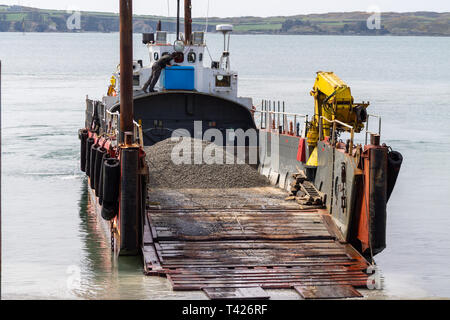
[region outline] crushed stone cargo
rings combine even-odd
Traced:
[[[248,164],[239,164],[235,155],[226,152],[224,147],[217,146],[213,143],[184,137],[178,141],[167,139],[152,146],[145,148],[146,155],[146,159],[149,169],[149,186],[157,188],[172,188],[176,189],[185,188],[198,188],[202,189],[213,188],[243,188],[262,187],[270,185],[268,179],[258,173],[258,171]],[[227,155],[232,160],[233,164],[226,164]],[[180,159],[184,159],[182,163],[179,163]],[[210,154],[210,158],[206,157]],[[172,161],[174,157],[176,161]]]

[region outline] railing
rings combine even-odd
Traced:
[[[351,126],[338,120],[330,120],[324,116],[320,116],[319,127],[319,141],[323,141],[323,119],[327,122],[332,124],[332,135],[331,144],[334,146],[336,142],[336,133],[337,125],[350,129],[350,137],[349,148],[348,153],[351,155],[353,151],[354,131],[354,130],[353,126]]]
[[[120,113],[118,112],[111,112],[108,110],[106,110],[106,115],[105,119],[107,127],[107,135],[119,137],[120,135]],[[140,146],[144,148],[143,135],[142,124],[140,120],[139,122],[133,121],[134,127],[134,141],[138,141]]]
[[[368,135],[371,134],[376,134],[376,133],[369,131],[369,123],[370,117],[379,119],[378,120],[378,135],[381,135],[381,125],[382,119],[381,121],[381,116],[377,115],[368,114],[367,117],[366,127],[365,134],[365,145],[367,145],[368,141]]]
[[[295,113],[291,113],[285,112],[285,102],[262,100],[261,110],[254,111],[260,114],[260,129],[264,129],[277,132],[281,134],[285,134],[299,136],[306,136],[307,125],[308,121],[308,115],[301,114]],[[301,121],[297,121],[304,118],[302,129],[300,130]]]
[[[119,130],[120,117],[120,113],[118,112],[111,112],[108,110],[106,110],[106,114],[105,119],[107,130],[106,134],[118,137],[120,129]]]
[[[138,124],[136,121],[133,121],[134,125],[134,141],[139,141],[139,145],[143,148],[144,147],[143,136],[142,123],[140,119]]]

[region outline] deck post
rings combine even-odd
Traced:
[[[263,108],[264,101],[262,101],[261,105],[261,109],[260,118],[261,116],[260,121],[260,129],[263,129],[263,110],[264,106]]]
[[[277,108],[278,112],[277,117],[277,123],[278,121],[277,126],[277,130],[279,131],[281,121],[280,123],[280,101],[278,101],[278,110]]]

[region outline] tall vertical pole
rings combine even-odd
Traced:
[[[191,44],[192,26],[192,11],[191,13],[192,8],[191,4],[191,0],[185,0],[185,43],[186,45],[190,45]]]
[[[120,118],[121,142],[124,143],[125,133],[129,133],[134,131],[133,116],[133,61],[132,16],[132,0],[120,0]]]
[[[180,0],[177,0],[177,30],[176,39],[179,40],[180,26]]]
[[[2,272],[2,267],[1,269],[2,263],[2,238],[2,222],[1,217],[2,213],[1,209],[1,205],[0,206],[0,298],[1,296],[1,284],[2,276],[1,278]],[[1,83],[2,63],[0,59],[0,61],[0,125],[1,123]],[[0,198],[1,196],[1,174],[0,176]],[[0,155],[1,153],[1,143],[2,145],[1,141],[0,142]],[[1,140],[1,126],[0,128],[0,140]],[[1,158],[0,160],[0,173],[1,171]],[[0,203],[1,204],[1,200]]]
[[[132,11],[132,0],[120,0],[120,83],[121,87],[120,98],[120,126],[121,130],[120,159],[121,174],[119,223],[120,233],[120,255],[134,255],[138,254],[140,241],[140,222],[139,201],[140,197],[139,190],[139,184],[140,178],[138,174],[139,164],[139,146],[135,144],[134,131],[133,88],[133,66]]]

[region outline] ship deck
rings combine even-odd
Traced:
[[[175,291],[203,290],[208,297],[214,299],[239,298],[270,298],[263,289],[295,289],[304,299],[323,298],[350,298],[362,296],[354,287],[366,287],[368,276],[365,272],[369,264],[352,246],[342,241],[330,217],[324,209],[300,209],[298,205],[284,201],[284,192],[276,188],[266,187],[243,189],[150,189],[145,221],[143,252],[146,275],[166,276]]]

